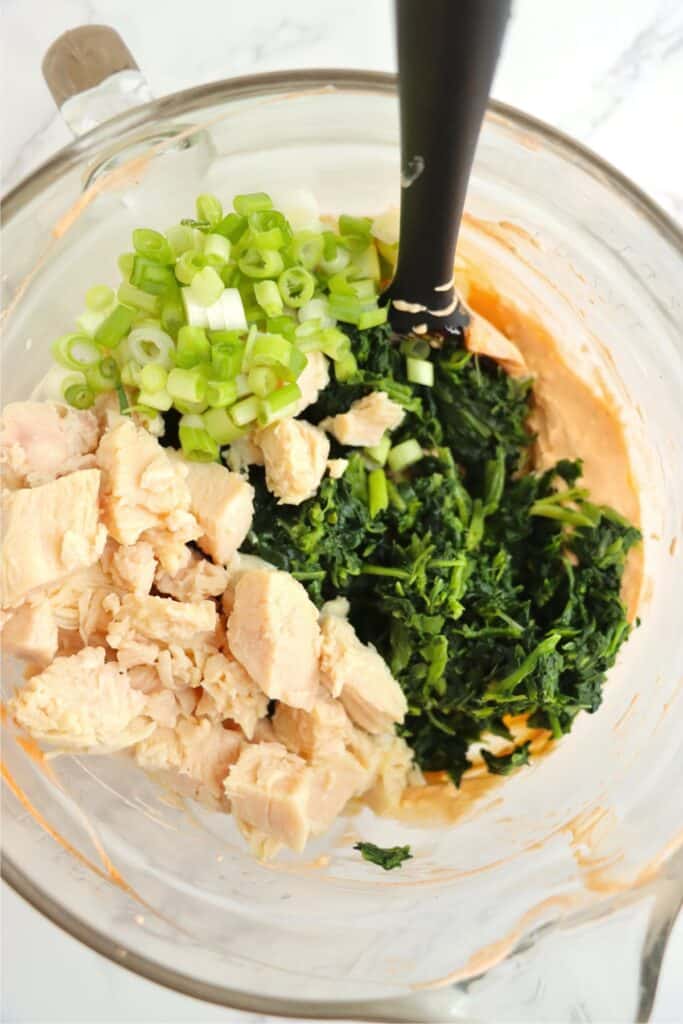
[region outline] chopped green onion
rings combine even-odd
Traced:
[[[236,376],[235,381],[238,398],[243,398],[250,394],[251,390],[248,383],[248,375],[240,373]]]
[[[388,465],[393,472],[399,472],[421,460],[423,456],[423,451],[419,443],[414,439],[409,439],[398,444],[390,449],[387,459]]]
[[[133,231],[133,243],[135,251],[142,256],[159,264],[167,265],[174,262],[174,255],[166,238],[158,231],[140,228]]]
[[[177,367],[169,371],[166,387],[170,396],[175,400],[194,403],[200,403],[205,401],[207,392],[207,380],[197,368],[191,369],[185,369]]]
[[[254,285],[254,293],[256,300],[261,308],[265,311],[267,317],[277,317],[282,313],[283,303],[280,292],[275,282],[271,280],[257,281]]]
[[[64,398],[68,404],[77,409],[82,410],[91,407],[94,401],[94,394],[87,384],[71,384],[64,390]]]
[[[57,362],[65,368],[82,371],[98,363],[102,357],[101,351],[91,339],[81,334],[68,334],[56,340],[52,346],[52,353]]]
[[[152,409],[162,412],[168,411],[174,403],[172,398],[168,392],[164,389],[153,391],[140,390],[138,397],[138,403],[146,406]]]
[[[195,274],[189,287],[190,295],[201,306],[208,307],[214,304],[220,297],[224,290],[223,282],[219,275],[213,267],[208,266]]]
[[[330,294],[355,296],[358,298],[354,289],[354,285],[348,280],[347,274],[344,270],[329,277],[327,284],[328,290]]]
[[[267,249],[258,249],[250,246],[238,260],[238,265],[243,274],[250,278],[260,279],[273,278],[283,270],[284,264],[283,258],[277,250]]]
[[[129,281],[123,281],[117,290],[117,297],[119,302],[143,311],[152,316],[158,315],[161,305],[161,299],[159,295],[151,294],[144,291],[131,284]]]
[[[252,395],[245,398],[233,405],[230,411],[232,418],[237,426],[240,427],[252,422],[259,416],[260,408],[260,401],[258,397]]]
[[[407,378],[409,382],[422,385],[428,387],[434,387],[434,366],[430,361],[408,357],[406,360],[407,374]]]
[[[350,341],[347,335],[339,329],[334,327],[330,328],[325,328],[320,332],[321,346],[321,350],[330,358],[336,361],[345,357],[350,353]]]
[[[140,380],[141,366],[135,360],[129,360],[121,369],[121,380],[122,384],[128,387],[139,387]]]
[[[186,225],[179,224],[173,226],[166,231],[166,238],[174,256],[177,258],[195,246],[195,234],[193,229]]]
[[[359,238],[365,238],[369,239],[372,225],[372,220],[367,217],[355,217],[350,215],[342,214],[339,218],[339,234],[342,236],[353,236]]]
[[[219,457],[219,445],[211,436],[205,428],[202,420],[197,416],[182,416],[178,430],[178,434],[182,451],[187,458],[194,461],[203,462],[217,461]]]
[[[358,367],[357,362],[353,354],[350,351],[348,354],[341,357],[334,362],[335,379],[339,382],[343,382],[348,380],[356,374]]]
[[[370,517],[373,518],[388,507],[389,503],[389,498],[387,484],[387,479],[384,470],[380,468],[371,471],[368,476],[368,502]]]
[[[400,352],[406,356],[417,359],[426,359],[429,357],[431,350],[428,342],[421,338],[409,337],[403,340],[400,345]]]
[[[335,327],[336,319],[330,315],[329,301],[325,298],[321,297],[314,297],[302,306],[299,310],[298,317],[300,322],[302,323],[312,320],[319,320],[322,327]]]
[[[179,329],[178,334],[175,357],[176,365],[184,369],[190,369],[200,363],[209,360],[212,352],[211,345],[204,329],[185,325]]]
[[[255,193],[245,194],[234,196],[233,205],[236,213],[243,216],[247,216],[252,213],[263,210],[270,210],[273,206],[272,199],[266,193],[260,192]]]
[[[203,251],[204,258],[210,266],[219,268],[230,261],[230,252],[231,246],[229,240],[222,235],[214,233],[206,235]]]
[[[289,315],[280,315],[280,316],[269,318],[266,325],[268,333],[272,333],[281,335],[289,341],[295,341],[295,336],[296,322]]]
[[[389,434],[385,433],[380,442],[376,445],[365,449],[365,453],[376,463],[380,466],[385,466],[388,454],[391,447],[391,440]]]
[[[261,425],[265,426],[292,413],[301,397],[301,391],[296,383],[287,383],[261,400],[258,418]]]
[[[255,366],[249,372],[247,376],[248,385],[251,392],[260,397],[264,397],[272,392],[277,388],[279,381],[278,375],[271,367],[265,366]]]
[[[184,415],[202,415],[208,408],[208,403],[205,401],[193,402],[180,399],[174,399],[172,403],[175,409]]]
[[[138,253],[135,258],[130,278],[130,282],[138,288],[153,295],[162,295],[168,292],[174,283],[174,274],[172,268]]]
[[[330,296],[330,313],[338,320],[354,324],[358,324],[362,313],[361,302],[355,295],[346,295],[333,292]]]
[[[251,244],[258,248],[281,248],[292,238],[292,232],[289,224],[283,214],[276,210],[253,211],[248,217],[251,239]]]
[[[93,337],[99,327],[107,317],[107,312],[97,312],[86,309],[76,319],[76,324],[78,328],[90,337]]]
[[[173,365],[174,347],[171,337],[154,324],[142,324],[131,332],[128,339],[129,350],[134,359],[141,365],[149,363],[156,363],[164,366],[168,369]]]
[[[336,274],[344,270],[349,264],[351,258],[348,250],[340,246],[335,246],[332,257],[326,254],[331,249],[327,245],[324,251],[324,257],[320,264],[320,268],[325,274],[332,275]],[[326,232],[323,236],[330,234]],[[336,236],[332,235],[333,239]]]
[[[205,428],[211,437],[220,445],[229,445],[246,433],[246,428],[238,427],[227,410],[223,408],[211,408],[204,413],[202,418]]]
[[[245,350],[245,342],[228,340],[215,340],[212,345],[211,352],[211,360],[214,377],[220,380],[232,380],[240,373],[242,366]],[[215,338],[218,333],[233,333],[231,332],[216,332],[211,336]]]
[[[388,313],[388,306],[383,306],[361,312],[358,322],[358,327],[362,330],[381,325],[387,321]]]
[[[293,345],[280,335],[270,334],[260,334],[254,340],[250,350],[246,356],[248,369],[252,366],[271,366],[280,365],[284,367],[289,367],[293,349]]]
[[[140,375],[140,389],[153,393],[164,390],[167,384],[168,374],[164,367],[154,363],[148,363],[141,368]]]
[[[207,262],[203,252],[193,248],[182,253],[175,266],[175,275],[178,281],[182,284],[189,285],[197,274],[207,266]]]
[[[108,285],[95,285],[86,292],[85,301],[86,308],[93,312],[102,312],[108,310],[115,300],[115,296],[113,291]]]
[[[121,254],[118,258],[117,263],[122,277],[125,281],[129,280],[132,273],[135,257],[135,253],[126,252]]]
[[[93,392],[97,394],[107,392],[115,389],[119,383],[120,377],[119,367],[116,361],[113,357],[109,356],[104,358],[96,365],[89,368],[85,371],[87,383]]]
[[[349,268],[349,276],[353,279],[363,278],[370,279],[376,282],[380,280],[381,276],[381,271],[378,252],[374,244],[370,244],[363,252],[355,254],[352,258]]]
[[[114,348],[129,331],[136,317],[136,311],[128,306],[118,304],[96,331],[94,338],[95,343],[102,348]]]
[[[319,264],[323,256],[324,243],[321,234],[308,230],[304,230],[295,233],[292,240],[291,247],[292,254],[295,260],[309,270],[314,270]]]
[[[278,288],[286,305],[295,308],[301,307],[312,298],[315,290],[315,279],[311,273],[303,267],[292,267],[283,271],[278,280]]]
[[[185,309],[182,300],[181,294],[179,288],[174,288],[164,297],[161,304],[160,319],[161,327],[165,331],[172,337],[176,337],[179,331],[186,323]]]
[[[301,374],[308,364],[308,360],[305,354],[297,347],[293,347],[289,364],[289,373],[285,372],[283,375],[288,379],[292,379],[296,380]]]
[[[237,385],[234,380],[214,380],[210,379],[207,381],[206,400],[211,408],[217,408],[226,407],[232,405],[238,398],[238,392]]]
[[[212,227],[220,222],[223,216],[223,211],[221,202],[217,197],[211,194],[201,194],[196,201],[196,205],[197,219],[208,223]]]
[[[232,243],[238,242],[247,229],[248,225],[247,218],[231,212],[224,217],[214,228],[214,232],[223,235]]]
[[[374,302],[377,296],[376,293],[375,282],[369,279],[361,279],[350,283],[351,290],[361,302]]]

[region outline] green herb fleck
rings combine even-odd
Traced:
[[[408,845],[404,846],[397,846],[389,848],[383,848],[368,842],[359,842],[353,848],[359,851],[364,859],[381,867],[385,870],[390,870],[400,867],[405,860],[412,859],[412,854]]]
[[[520,767],[529,764],[529,754],[530,742],[527,741],[506,755],[495,755],[483,748],[481,753],[489,771],[493,774],[506,776],[510,774]]]

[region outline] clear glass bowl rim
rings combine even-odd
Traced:
[[[7,224],[26,204],[69,171],[88,162],[113,141],[138,129],[147,129],[161,119],[200,111],[213,103],[282,93],[295,94],[326,87],[343,92],[397,93],[396,74],[352,69],[303,69],[235,77],[169,94],[116,116],[74,140],[23,179],[3,197],[0,207],[2,224]],[[329,1002],[302,1002],[269,998],[206,983],[168,968],[112,941],[59,903],[54,897],[39,887],[3,852],[0,864],[0,877],[25,901],[69,935],[121,967],[186,996],[230,1008],[283,1017],[310,1019],[322,1018],[357,1019],[367,1011],[367,1005],[347,1001]],[[621,172],[584,145],[554,127],[505,103],[491,100],[486,117],[537,136],[543,145],[600,180],[642,217],[683,257],[683,230],[663,209]],[[373,1013],[373,1019],[396,1020],[387,1002],[385,1013]]]

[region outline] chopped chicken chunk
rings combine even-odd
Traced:
[[[230,650],[268,697],[281,700],[291,706],[309,710],[313,707],[318,690],[318,656],[320,641],[317,611],[302,585],[287,573],[279,571],[251,570],[242,574],[235,587],[234,604],[228,623],[228,642]]]
[[[528,376],[529,371],[523,356],[517,346],[487,320],[469,309],[470,321],[464,330],[465,340],[465,346],[472,354],[488,356],[496,362],[512,377]]]
[[[146,696],[131,687],[125,670],[115,663],[105,663],[105,649],[87,647],[71,657],[59,657],[47,668],[24,685],[9,703],[9,708],[19,725],[27,729],[35,739],[56,744],[65,749],[101,753],[112,752],[140,742],[154,729],[154,723],[146,714]]]
[[[421,781],[421,774],[413,763],[413,753],[402,737],[385,735],[374,738],[379,761],[374,768],[375,781],[364,799],[372,809],[381,814],[394,810],[399,806],[403,792],[411,780]]]
[[[158,591],[179,601],[199,601],[207,598],[221,596],[225,591],[228,581],[228,571],[222,566],[217,565],[192,552],[188,564],[172,575],[160,569],[156,575],[155,584]]]
[[[362,728],[371,733],[380,733],[389,731],[394,723],[403,721],[407,708],[405,697],[398,683],[391,674],[385,662],[373,647],[361,643],[350,623],[334,614],[322,617],[321,626],[322,639],[320,663],[320,679],[334,696],[339,696],[351,719]]]
[[[35,604],[25,603],[8,619],[2,630],[2,648],[5,655],[19,658],[42,667],[49,665],[58,651],[58,628],[50,602],[44,599]]]
[[[370,394],[354,402],[346,413],[340,414],[322,421],[319,426],[334,436],[342,445],[360,447],[371,447],[379,444],[385,432],[395,430],[403,420],[405,413],[402,407],[388,397],[386,393],[379,391]]]
[[[110,646],[117,650],[131,642],[146,641],[156,642],[165,646],[176,645],[183,647],[210,641],[216,628],[217,615],[214,603],[208,600],[195,602],[178,602],[168,598],[144,595],[126,594],[121,601],[120,607],[113,618],[107,638]]]
[[[314,351],[306,354],[307,360],[307,365],[297,379],[297,384],[301,392],[301,397],[297,402],[292,412],[292,416],[297,416],[307,408],[316,402],[320,392],[326,388],[330,380],[328,360],[323,353]]]
[[[148,535],[142,538],[150,541],[161,559],[165,564],[177,557],[177,546],[198,538],[201,531],[190,509],[190,491],[186,480],[187,471],[182,462],[171,461],[167,453],[147,431],[126,420],[104,434],[97,451],[97,459],[102,472],[102,496],[104,520],[111,535],[121,544],[132,545],[148,531]]]
[[[334,753],[312,765],[307,765],[302,758],[287,751],[283,744],[263,742],[244,748],[225,781],[225,791],[231,802],[232,813],[241,829],[249,836],[267,837],[296,851],[303,849],[310,835],[319,834],[327,828],[353,796],[361,794],[368,785],[367,774],[352,756],[342,751]]]
[[[248,739],[252,739],[256,723],[267,714],[268,699],[262,691],[239,663],[226,657],[220,652],[208,657],[204,665],[201,684],[204,692],[197,706],[197,716],[205,715],[211,719],[221,721],[229,719],[238,724]]]
[[[230,445],[227,457],[227,464],[232,471],[238,473],[242,473],[252,465],[263,465],[263,454],[250,433],[237,439]]]
[[[97,419],[91,411],[80,411],[51,402],[17,402],[8,404],[3,411],[0,429],[0,463],[6,483],[11,487],[40,485],[79,469],[91,468],[95,465],[94,452],[97,446],[99,435]]]
[[[154,581],[157,564],[152,545],[146,541],[138,541],[131,545],[120,545],[114,551],[111,557],[111,572],[114,583],[122,590],[130,590],[139,595],[149,594]]]
[[[106,542],[106,532],[99,522],[98,498],[100,471],[86,468],[37,487],[7,493],[4,498],[0,580],[3,607],[15,607],[36,588],[53,584],[70,573],[96,563]]]
[[[297,754],[309,761],[323,755],[344,750],[353,728],[346,712],[340,702],[332,698],[322,689],[310,712],[292,708],[282,703],[279,704],[272,719],[273,728],[277,740],[286,746],[289,751]]]
[[[327,461],[327,469],[329,476],[333,479],[338,479],[343,476],[348,466],[348,459],[338,458],[336,459],[331,459]]]
[[[311,832],[309,805],[311,796],[312,774],[305,762],[298,756],[290,753],[280,743],[261,743],[245,747],[229,773],[224,784],[225,792],[231,803],[232,813],[238,823],[267,836],[271,836],[296,851],[302,851]]]
[[[266,473],[266,483],[269,490],[278,497],[280,504],[298,505],[315,494],[325,471],[330,444],[323,432],[308,422],[286,418],[256,433],[255,438],[263,453]]]
[[[198,542],[203,551],[220,564],[227,565],[246,537],[252,523],[254,491],[250,484],[241,476],[216,463],[186,463],[177,455],[175,460],[188,467],[188,484],[190,489],[192,510],[200,524],[201,532]]]
[[[174,729],[158,728],[146,739],[137,745],[135,755],[137,762],[146,770],[156,774],[174,790],[182,795],[209,803],[213,806],[224,804],[223,783],[231,766],[237,761],[244,742],[240,733],[210,722],[206,719],[196,720],[182,718]]]

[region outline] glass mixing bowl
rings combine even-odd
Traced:
[[[579,145],[517,111],[493,103],[482,130],[460,250],[486,266],[488,276],[547,322],[565,355],[596,389],[609,391],[622,411],[642,500],[645,559],[642,621],[611,673],[600,713],[579,718],[574,731],[548,756],[499,786],[464,789],[460,820],[447,826],[419,826],[363,814],[341,823],[301,857],[287,856],[268,866],[251,860],[229,817],[164,802],[163,795],[126,757],[42,757],[7,721],[4,727],[3,868],[6,881],[54,922],[110,959],[171,988],[225,1005],[285,1015],[385,1020],[645,1019],[651,1006],[661,953],[683,895],[683,729],[683,474],[683,353],[679,328],[682,236],[674,224],[629,182]],[[11,192],[4,202],[3,401],[26,398],[49,364],[49,341],[68,329],[90,282],[116,280],[116,260],[137,224],[164,227],[191,211],[196,193],[308,188],[327,212],[375,213],[399,202],[399,147],[396,87],[393,76],[346,71],[313,71],[242,78],[193,89],[126,111],[79,138]],[[411,843],[415,859],[386,876],[353,852],[349,830],[379,844]],[[20,679],[18,666],[4,664],[4,697]],[[78,97],[79,125],[92,97]]]

